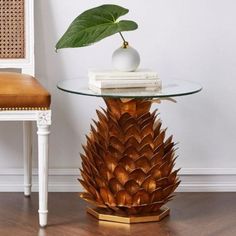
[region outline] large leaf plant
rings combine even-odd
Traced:
[[[71,24],[67,30],[61,38],[56,45],[56,49],[81,47],[88,46],[114,34],[119,33],[123,41],[124,48],[129,44],[125,39],[122,34],[123,31],[131,31],[139,28],[136,22],[128,20],[122,20],[118,21],[118,18],[122,16],[128,14],[129,10],[120,6],[116,5],[102,5],[88,10],[79,15]]]

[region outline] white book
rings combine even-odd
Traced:
[[[161,86],[161,81],[160,79],[152,80],[147,79],[141,80],[132,79],[130,80],[103,80],[99,81],[97,80],[89,79],[89,84],[98,88],[131,88],[150,87],[156,87],[160,88]]]
[[[118,80],[127,79],[141,79],[139,80],[146,79],[157,79],[158,77],[158,76],[157,72],[145,69],[144,69],[133,72],[123,72],[112,70],[89,70],[88,75],[90,79],[99,80],[120,79]]]
[[[98,94],[108,95],[123,94],[121,93],[129,95],[132,94],[137,93],[137,95],[147,95],[147,96],[153,93],[154,94],[161,91],[161,88],[154,87],[150,87],[134,88],[114,88],[104,89],[98,88],[92,85],[89,85],[89,89]]]

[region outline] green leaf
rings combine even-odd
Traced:
[[[129,10],[119,6],[115,5],[104,5],[88,10],[79,15],[71,24],[65,33],[61,38],[56,45],[56,49],[67,48],[82,47],[90,45],[116,33],[126,31],[131,31],[137,29],[138,25],[133,21],[125,20],[117,21],[118,18],[128,13]]]

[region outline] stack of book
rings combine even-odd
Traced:
[[[100,93],[108,91],[112,92],[113,90],[120,91],[124,91],[132,89],[141,91],[144,90],[159,91],[161,88],[161,81],[156,72],[149,70],[141,70],[133,72],[124,72],[104,70],[103,71],[95,70],[91,70],[88,72],[89,82],[89,88],[94,91]]]

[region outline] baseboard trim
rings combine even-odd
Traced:
[[[236,175],[236,168],[182,168],[180,171],[180,175],[219,175]]]
[[[236,192],[236,168],[183,168],[180,172],[181,183],[177,191],[182,192]],[[79,176],[79,169],[49,169],[49,192],[77,192],[82,191],[82,188],[77,180]],[[10,169],[0,169],[0,192],[23,192],[23,169],[18,169],[12,168]],[[33,169],[33,174],[32,185],[33,183],[32,191],[38,191],[37,169]]]

